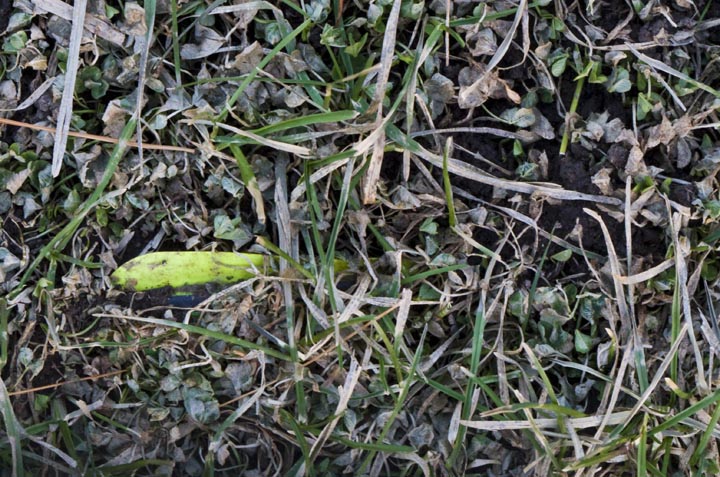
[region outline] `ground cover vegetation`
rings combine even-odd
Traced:
[[[619,476],[717,475],[720,408],[718,302],[720,206],[716,176],[720,170],[720,4],[711,0],[457,0],[113,1],[7,0],[0,2],[0,123],[0,416],[0,465],[3,475],[354,475]],[[203,260],[223,266],[193,282]],[[136,256],[155,260],[152,265],[119,268]]]

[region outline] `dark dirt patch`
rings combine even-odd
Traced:
[[[12,10],[12,6],[13,2],[10,0],[0,0],[0,32],[4,32],[7,27],[9,23],[10,18],[10,14]]]
[[[38,375],[33,378],[28,387],[40,387],[54,384],[61,382],[65,379],[65,366],[59,353],[52,353],[45,357],[43,369]]]
[[[170,287],[164,287],[159,289],[142,292],[119,292],[108,298],[108,302],[139,312],[150,309],[164,308],[168,306],[170,297],[172,296],[174,290]]]
[[[175,290],[170,287],[165,287],[160,289],[143,292],[112,291],[93,297],[91,301],[85,298],[89,295],[83,295],[74,300],[66,302],[63,310],[67,318],[71,320],[75,329],[79,330],[89,326],[96,319],[92,314],[101,312],[96,305],[110,306],[115,305],[139,315],[147,314],[151,310],[155,316],[162,316],[168,308],[173,313],[173,317],[177,319],[183,314],[183,310],[178,310],[174,308],[184,306],[185,302],[173,303]],[[189,302],[191,307],[194,303]]]
[[[674,201],[680,204],[688,207],[692,205],[692,203],[698,196],[697,188],[693,183],[688,184],[674,183],[670,186],[669,196],[670,200]]]
[[[22,220],[18,217],[22,217],[22,209],[18,206],[14,206],[11,210],[7,212],[2,222],[3,235],[13,238],[18,238],[23,236],[22,231]],[[2,240],[2,246],[7,248],[12,253],[17,256],[23,256],[23,249],[17,245],[15,241],[9,240]]]
[[[105,298],[103,293],[96,295],[88,293],[82,293],[73,300],[69,300],[64,303],[64,310],[66,317],[70,319],[74,330],[78,331],[85,328],[91,324],[94,319],[91,314],[91,310],[99,303],[104,303]]]
[[[591,181],[592,174],[587,156],[583,157],[577,157],[572,154],[568,154],[564,156],[559,156],[554,159],[549,161],[548,178],[551,182],[561,185],[566,189],[591,194],[600,194],[599,190]]]
[[[607,227],[617,255],[623,258],[626,254],[626,244],[624,224],[611,217],[590,202],[566,201],[559,204],[545,203],[537,223],[542,229],[579,246],[577,238],[572,233],[578,225],[582,230],[582,245],[584,249],[602,256],[608,256],[607,244],[600,224],[585,212],[585,207],[599,213]],[[583,155],[569,153],[562,158],[557,152],[557,144],[548,145],[549,168],[547,181],[561,185],[565,189],[591,194],[601,194],[590,178],[601,168],[609,165],[607,161],[598,161],[590,152],[580,149]],[[647,225],[633,228],[632,245],[634,255],[641,255],[653,263],[660,261],[665,254],[667,247],[664,229]],[[512,165],[498,160],[501,156],[496,152],[500,147],[497,141],[481,135],[464,135],[457,138],[458,143],[473,151],[484,151],[484,156],[510,170]],[[571,259],[563,263],[546,262],[544,277],[551,281],[561,277],[589,273],[585,260],[574,255]],[[486,201],[513,208],[506,200],[492,199],[493,187],[454,177],[453,184]],[[491,229],[476,229],[473,238],[491,248],[496,247],[501,238]],[[535,247],[535,234],[526,233],[520,237],[520,245],[524,247]],[[692,192],[674,186],[671,190],[686,201],[692,198]],[[547,241],[541,237],[534,252],[540,257],[547,246]],[[549,256],[561,251],[561,247],[552,243],[547,251]],[[462,158],[485,170],[490,167],[458,154]],[[519,211],[528,215],[529,199],[527,204],[521,204]],[[500,255],[511,255],[515,252],[507,246]],[[527,226],[517,223],[515,232],[518,233]],[[542,150],[542,144],[550,141],[542,141],[532,146]],[[507,260],[513,257],[503,256]]]
[[[599,114],[605,111],[609,112],[609,119],[620,118],[626,128],[631,124],[632,116],[631,108],[626,106],[623,102],[621,95],[608,93],[605,86],[600,84],[586,83],[583,88],[578,105],[577,113],[583,118],[587,118],[593,113]],[[570,105],[575,87],[574,83],[567,79],[563,88],[563,100],[566,105]]]

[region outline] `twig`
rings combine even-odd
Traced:
[[[8,392],[8,396],[16,396],[52,389],[68,384],[73,384],[88,381],[92,381],[117,375],[127,371],[124,369],[101,374],[96,376],[90,376],[73,380],[60,382],[31,388],[12,392]]]
[[[67,136],[114,144],[119,144],[119,139],[98,135],[81,132],[68,131]],[[8,125],[55,133],[57,129],[50,127],[37,125],[5,118],[0,118],[0,124],[6,124]],[[147,149],[180,152],[197,153],[195,149],[183,147],[152,144],[143,144],[143,148]],[[138,147],[138,143],[133,141],[129,141],[126,143],[128,147]]]

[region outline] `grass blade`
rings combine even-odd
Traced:
[[[21,443],[23,430],[15,415],[7,389],[3,380],[0,380],[0,414],[2,414],[4,424],[12,455],[12,466],[13,476],[20,477],[24,477],[25,471],[23,462],[22,441]]]

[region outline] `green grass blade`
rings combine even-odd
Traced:
[[[473,377],[477,377],[479,371],[479,367],[484,339],[484,334],[486,323],[485,311],[481,301],[475,313],[475,319],[473,327],[473,333],[471,353],[470,371]],[[477,384],[474,380],[470,380],[465,391],[465,395],[461,398],[462,404],[461,416],[463,420],[469,420],[474,411],[472,403]],[[460,425],[457,436],[454,443],[453,450],[448,460],[447,467],[451,469],[454,466],[464,442],[467,431],[467,426]]]
[[[282,121],[259,128],[251,131],[258,135],[264,136],[287,130],[320,124],[337,123],[347,121],[354,119],[358,116],[357,112],[350,110],[338,110],[340,111],[326,112],[306,115]]]
[[[349,447],[350,448],[376,452],[395,453],[402,453],[415,452],[416,450],[410,446],[382,443],[372,443],[352,441],[340,435],[330,437],[330,440],[338,442]]]
[[[9,337],[8,332],[8,323],[9,311],[7,307],[7,300],[3,298],[0,298],[0,371],[2,371],[7,362],[8,356],[8,341]]]
[[[377,440],[377,444],[382,444],[393,424],[400,412],[406,404],[406,400],[422,355],[425,340],[427,333],[427,326],[423,329],[423,333],[419,341],[413,361],[407,377],[403,383],[400,393],[397,399],[391,415],[386,422]],[[372,451],[367,454],[357,474],[362,474],[375,456],[376,451]]]
[[[456,270],[460,270],[468,268],[468,264],[455,264],[441,267],[436,269],[426,270],[426,271],[411,275],[402,279],[401,284],[404,285],[410,285],[418,281],[426,279],[433,276],[440,275]]]
[[[648,414],[644,414],[643,419],[640,430],[641,432],[638,447],[637,477],[647,477],[647,454],[648,450],[647,445],[647,434]]]
[[[8,392],[3,380],[0,380],[0,414],[2,414],[3,422],[11,450],[12,460],[12,475],[18,477],[24,477],[25,471],[23,462],[22,441],[22,428],[15,415]]]
[[[264,225],[266,220],[264,200],[255,175],[250,164],[245,156],[239,146],[232,144],[229,146],[239,168],[242,181],[253,200],[255,205],[255,211],[259,222]]]
[[[720,389],[694,404],[682,410],[672,417],[656,427],[653,428],[648,431],[648,435],[653,435],[680,424],[685,419],[695,414],[701,410],[711,405],[720,403]]]
[[[299,424],[292,415],[282,408],[280,412],[281,417],[288,423],[296,439],[296,443],[300,448],[303,458],[304,467],[307,475],[314,476],[315,474],[312,464],[311,455],[310,456],[311,447],[307,441],[303,431]]]
[[[286,252],[281,249],[271,241],[264,237],[257,237],[256,242],[263,247],[285,260],[297,271],[311,281],[315,281],[315,276],[309,271],[304,268],[300,263],[295,260]]]
[[[708,445],[713,437],[713,430],[715,430],[719,420],[720,420],[720,404],[717,404],[710,420],[707,424],[707,428],[703,433],[693,454],[690,460],[690,467],[692,468],[696,467],[704,456]]]

